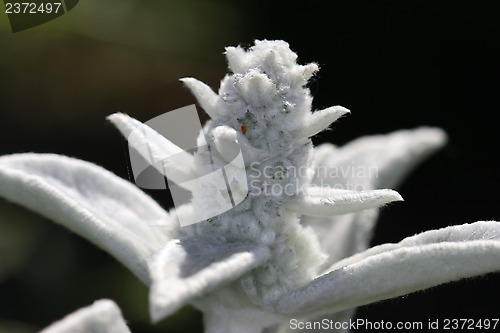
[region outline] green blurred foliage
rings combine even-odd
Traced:
[[[0,284],[8,280],[19,272],[33,254],[36,249],[38,244],[45,234],[45,226],[40,222],[44,219],[34,214],[22,209],[13,204],[10,204],[4,201],[0,201]]]
[[[145,117],[167,111],[193,101],[177,79],[195,75],[216,86],[225,70],[225,60],[221,55],[226,45],[237,44],[242,38],[239,27],[239,13],[230,1],[153,1],[143,2],[130,0],[108,1],[86,0],[62,17],[31,29],[16,33],[11,33],[6,14],[0,15],[0,73],[1,109],[2,115],[27,126],[33,126],[34,135],[51,135],[42,129],[72,126],[70,130],[85,132],[96,119],[102,120],[107,114],[117,111],[143,113]],[[2,131],[10,131],[7,125]]]

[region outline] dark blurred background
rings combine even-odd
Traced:
[[[322,70],[310,85],[316,109],[338,104],[349,108],[353,113],[333,126],[333,131],[314,137],[316,143],[329,141],[340,145],[360,136],[425,125],[439,126],[447,131],[450,143],[412,174],[399,189],[406,202],[384,208],[372,243],[394,242],[421,231],[480,220],[500,220],[497,190],[499,186],[498,121],[500,82],[500,1],[330,1],[326,2],[190,0],[179,1],[85,0],[67,14],[53,21],[22,32],[12,33],[2,7],[0,20],[0,154],[27,152],[51,152],[73,156],[94,162],[128,179],[126,145],[118,133],[104,118],[109,114],[120,110],[144,121],[165,112],[194,103],[194,99],[177,79],[194,75],[216,89],[226,70],[224,47],[231,45],[251,45],[254,39],[284,39],[297,52],[302,63],[318,62]],[[104,252],[60,227],[13,205],[0,201],[0,332],[26,333],[34,332],[80,307],[102,298],[111,298],[118,302],[134,333],[167,332],[201,332],[201,314],[188,307],[157,325],[151,325],[148,318],[147,291],[132,275]],[[500,297],[500,273],[438,287],[424,292],[359,308],[356,317],[376,321],[424,321],[437,318],[498,318],[498,301]]]

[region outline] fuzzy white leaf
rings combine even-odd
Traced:
[[[91,163],[59,155],[45,154],[20,154],[0,156],[0,196],[34,211],[60,224],[94,243],[111,254],[131,270],[145,283],[150,282],[147,267],[147,259],[168,239],[167,226],[170,218],[166,212],[153,200],[133,185],[110,172]]]
[[[150,268],[152,283],[150,294],[151,315],[153,320],[157,321],[174,312],[192,299],[203,295],[224,284],[235,280],[270,258],[270,252],[268,248],[261,245],[237,242],[238,243],[228,243],[222,239],[205,237],[189,237],[170,241],[155,257],[151,263]]]
[[[90,306],[80,309],[68,315],[64,318],[54,323],[40,332],[41,333],[127,333],[131,333],[125,322],[117,305],[112,300],[98,300]]]
[[[411,130],[400,130],[384,135],[378,135],[362,137],[351,142],[342,147],[338,148],[330,144],[321,145],[315,149],[319,156],[315,159],[316,163],[330,169],[316,174],[313,180],[313,184],[320,184],[332,187],[336,187],[350,183],[359,188],[363,186],[365,190],[380,188],[392,188],[398,185],[413,168],[446,143],[447,137],[443,130],[437,128],[421,127]]]
[[[322,217],[341,214],[350,213],[381,206],[390,202],[403,200],[401,196],[395,191],[386,189],[369,191],[354,191],[312,187],[307,189],[302,193],[296,196],[290,197],[285,204],[288,209],[308,216]]]
[[[500,223],[489,221],[451,227],[430,231],[408,238],[397,244],[388,244],[370,249],[335,265],[336,269],[316,279],[302,288],[282,298],[276,308],[281,313],[292,315],[320,314],[339,311],[366,304],[403,295],[449,282],[493,272],[500,271]]]

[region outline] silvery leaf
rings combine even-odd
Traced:
[[[370,303],[403,295],[449,282],[493,272],[500,271],[500,222],[477,222],[476,223],[450,227],[426,232],[407,238],[396,244],[387,244],[375,247],[335,264],[331,271],[317,278],[307,285],[294,292],[284,296],[275,309],[280,313],[291,315],[317,315],[336,312]]]
[[[0,196],[36,212],[60,224],[94,243],[111,254],[131,270],[145,283],[150,282],[147,267],[147,260],[168,238],[167,228],[170,217],[156,202],[133,185],[110,172],[91,163],[59,155],[45,154],[20,154],[0,157]]]
[[[131,333],[125,322],[117,305],[112,300],[100,300],[95,302],[90,306],[78,310],[68,315],[64,318],[54,323],[40,332],[41,333]]]

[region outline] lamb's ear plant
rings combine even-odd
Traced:
[[[117,258],[150,288],[150,308],[152,320],[156,322],[173,313],[186,304],[191,304],[203,312],[206,333],[227,333],[288,332],[290,318],[313,319],[324,316],[337,321],[347,320],[357,306],[399,296],[448,282],[500,270],[500,224],[496,222],[479,222],[425,232],[405,239],[396,244],[386,244],[367,249],[379,206],[403,199],[389,187],[396,187],[410,170],[447,141],[443,130],[426,127],[361,138],[341,147],[326,143],[313,148],[310,137],[328,128],[330,124],[350,111],[339,106],[311,112],[311,95],[305,85],[318,69],[316,64],[298,65],[296,56],[284,41],[257,41],[250,49],[227,47],[226,54],[231,72],[222,81],[218,94],[201,82],[192,78],[182,79],[211,119],[200,134],[211,149],[189,155],[149,127],[124,114],[113,114],[108,118],[140,153],[159,162],[171,154],[181,154],[183,164],[163,163],[159,169],[170,180],[188,188],[185,182],[205,174],[207,165],[222,169],[241,149],[248,184],[232,183],[232,191],[247,190],[245,199],[227,212],[181,228],[178,217],[197,216],[199,207],[217,205],[216,196],[225,196],[209,186],[193,195],[191,203],[167,212],[134,185],[91,163],[58,155],[20,154],[0,157],[0,194],[7,199],[34,210],[88,239]],[[71,315],[46,333],[74,332],[88,324],[97,332],[128,332],[113,304],[105,301]],[[364,168],[365,172],[337,172],[354,166]]]

